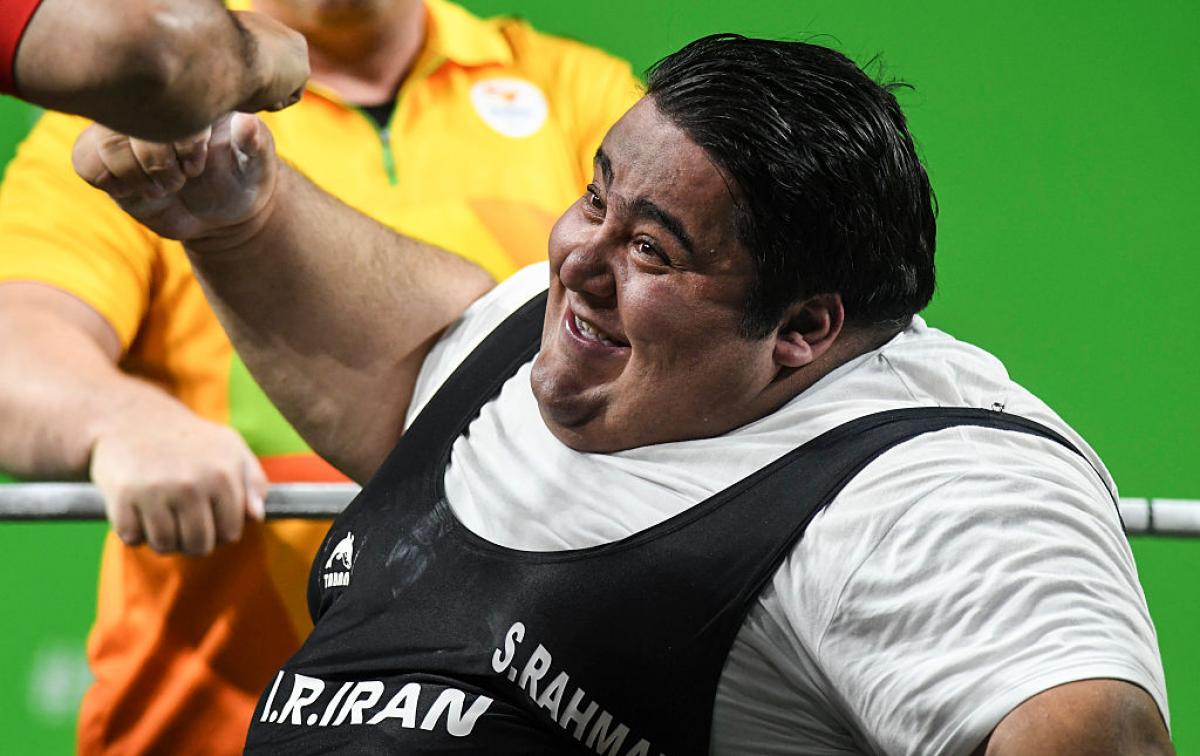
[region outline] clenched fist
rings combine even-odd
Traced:
[[[237,113],[222,118],[209,129],[188,139],[166,144],[147,142],[123,135],[97,124],[88,127],[75,142],[72,158],[75,170],[85,181],[109,194],[126,212],[158,235],[183,241],[229,239],[232,244],[255,233],[264,222],[279,171],[272,138],[265,124],[252,115]]]

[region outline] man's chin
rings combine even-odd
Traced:
[[[583,453],[613,453],[627,450],[632,447],[626,444],[622,444],[596,422],[568,425],[558,423],[543,410],[542,418],[547,428],[562,444],[575,451]]]
[[[565,445],[577,451],[595,453],[609,453],[626,450],[640,444],[631,442],[630,434],[613,427],[609,393],[612,387],[610,383],[584,385],[581,374],[574,371],[556,369],[553,360],[544,351],[535,360],[530,376],[531,389],[543,421],[552,434]]]
[[[535,380],[532,386],[532,390],[544,423],[553,434],[566,442],[564,437],[570,435],[586,435],[586,429],[593,421],[596,413],[588,409],[587,405],[578,394],[572,394],[545,387]],[[574,448],[576,443],[567,443]]]
[[[581,393],[556,391],[534,380],[532,384],[533,393],[538,405],[540,416],[547,429],[562,443],[575,451],[600,453],[618,450],[610,440],[606,440],[597,404],[586,401]]]

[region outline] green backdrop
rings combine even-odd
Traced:
[[[1143,8],[1116,2],[925,3],[805,2],[782,0],[699,3],[676,0],[609,0],[603,3],[565,3],[560,0],[468,0],[467,7],[486,15],[518,10],[541,28],[597,44],[632,61],[639,70],[699,34],[729,30],[762,35],[818,38],[862,62],[880,52],[888,73],[913,83],[917,91],[901,94],[940,201],[939,291],[927,314],[931,322],[1002,356],[1015,378],[1035,390],[1086,436],[1107,461],[1125,495],[1200,499],[1200,468],[1194,431],[1200,423],[1196,378],[1200,368],[1200,299],[1194,291],[1200,233],[1200,108],[1196,96],[1200,65],[1193,38],[1200,27],[1200,4],[1162,0]],[[0,525],[0,550],[9,566],[0,594],[4,614],[0,660],[10,682],[0,690],[0,725],[6,753],[65,753],[71,751],[74,706],[89,677],[82,665],[82,643],[91,614],[102,526],[93,524],[20,525]],[[1176,744],[1180,754],[1200,753],[1200,609],[1195,582],[1200,571],[1200,541],[1137,537],[1132,541],[1158,630],[1166,668]],[[0,162],[5,160],[33,118],[31,108],[0,98]]]

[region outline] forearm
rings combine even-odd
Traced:
[[[186,244],[205,291],[238,351],[265,391],[315,450],[356,480],[364,481],[374,470],[399,437],[420,364],[439,334],[495,282],[483,270],[457,256],[394,233],[317,189],[299,174],[285,167],[279,174],[269,210],[246,228]]]
[[[107,516],[116,535],[131,546],[146,542],[159,552],[209,553],[216,545],[240,539],[245,516],[262,519],[266,480],[247,446],[234,430],[201,419],[159,387],[122,373],[116,363],[121,346],[111,327],[94,309],[59,289],[21,281],[0,286],[0,390],[0,468],[29,478],[91,477],[104,495]]]
[[[397,234],[316,188],[306,179],[277,160],[269,130],[256,118],[237,114],[213,124],[204,170],[170,193],[156,192],[134,158],[138,145],[97,125],[82,132],[71,156],[77,173],[92,185],[107,192],[134,218],[161,236],[182,240],[212,307],[252,373],[277,406],[315,450],[352,478],[361,481],[372,473],[398,439],[422,362],[439,334],[495,283],[485,271],[457,256]]]
[[[0,469],[32,479],[83,478],[87,474],[92,448],[97,438],[148,413],[158,416],[188,411],[159,388],[121,373],[110,353],[70,323],[13,302],[14,284],[7,284],[0,293],[0,380]]]
[[[179,138],[203,129],[220,115],[251,99],[267,83],[269,59],[259,54],[257,41],[218,0],[44,0],[28,27],[15,60],[16,79],[20,95],[47,107],[83,114],[126,133],[157,141]]]

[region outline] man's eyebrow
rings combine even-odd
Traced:
[[[679,219],[661,208],[651,200],[642,197],[632,203],[630,210],[634,217],[648,219],[662,226],[674,236],[690,257],[695,258],[695,247],[690,236]]]
[[[613,171],[611,161],[604,151],[602,147],[597,149],[594,158],[594,163],[598,164],[606,185],[611,184],[613,179]]]
[[[680,220],[670,213],[664,210],[652,201],[643,197],[635,201],[629,208],[634,217],[650,220],[663,227],[675,237],[690,257],[695,258],[695,246]],[[595,154],[594,161],[598,166],[603,177],[606,185],[612,184],[613,178],[613,171],[611,161],[601,146]]]

